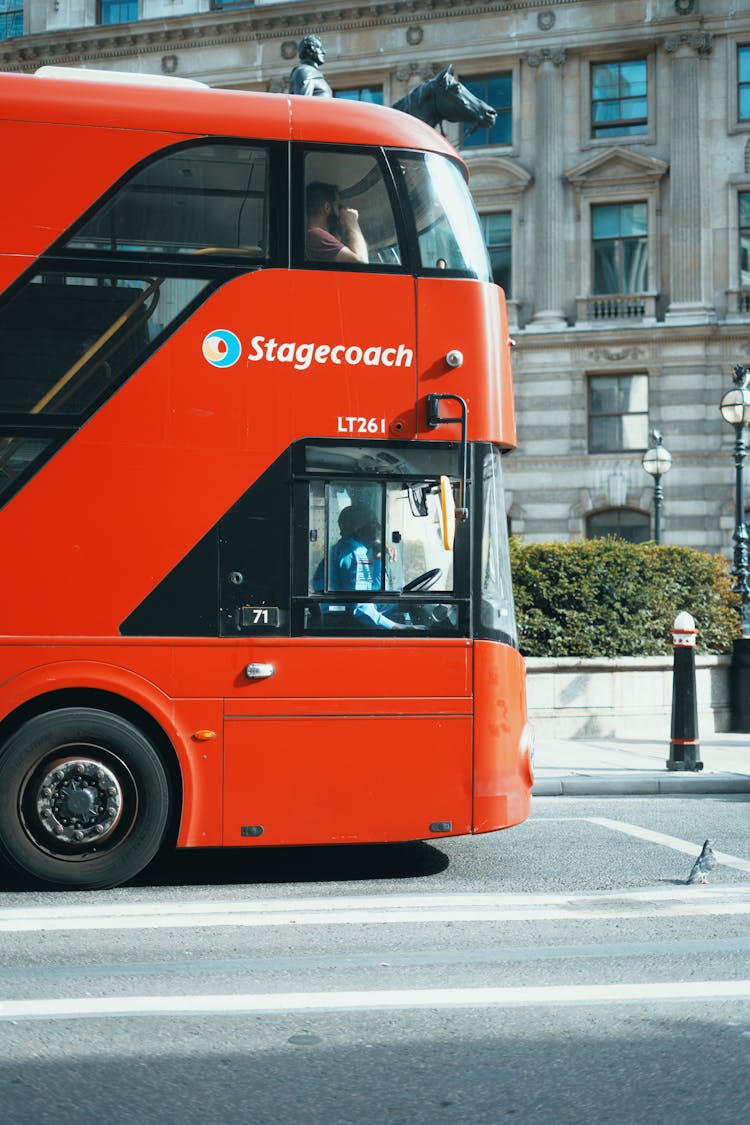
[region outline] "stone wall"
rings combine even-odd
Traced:
[[[671,733],[672,675],[672,655],[665,657],[603,659],[551,658],[526,658],[529,715],[538,739],[555,738],[645,737],[668,741]],[[729,730],[730,722],[729,697],[729,656],[696,656],[696,675],[699,733],[704,736]]]

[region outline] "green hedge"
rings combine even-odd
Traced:
[[[739,598],[732,590],[727,560],[688,548],[650,543],[632,544],[613,537],[569,542],[527,543],[511,537],[511,559],[521,652],[528,656],[597,657],[658,655],[671,653],[671,628],[678,612],[685,610],[693,615],[698,631],[698,652],[723,653],[731,651],[733,637],[740,636]]]

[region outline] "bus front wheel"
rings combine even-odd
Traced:
[[[10,738],[0,755],[0,853],[12,866],[41,883],[77,889],[98,889],[117,886],[135,876],[156,854],[164,838],[169,816],[170,797],[168,777],[161,759],[153,745],[137,727],[119,716],[88,708],[67,708],[30,718]]]

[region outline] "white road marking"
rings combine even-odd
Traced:
[[[656,916],[739,915],[750,914],[750,886],[706,886],[652,887],[644,890],[614,891],[577,895],[555,894],[413,894],[205,902],[96,903],[92,905],[28,907],[0,909],[0,932],[38,932],[169,929],[306,925],[340,925],[466,922],[506,922]]]
[[[701,851],[703,839],[698,844],[675,837],[650,830],[637,825],[613,819],[596,817],[585,817],[588,822],[646,841],[662,845],[691,856],[695,859]],[[750,873],[750,860],[714,850],[717,862],[745,872]]]
[[[631,1002],[645,1002],[652,1006],[655,1001],[680,1002],[750,999],[750,980],[724,980],[720,981],[660,982],[561,986],[387,990],[264,994],[144,996],[18,1000],[0,1002],[0,1020],[57,1019],[160,1015],[225,1015],[350,1010],[478,1008],[515,1006],[572,1005]]]

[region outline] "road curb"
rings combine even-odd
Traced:
[[[669,795],[750,793],[750,776],[739,775],[682,773],[662,775],[609,776],[578,774],[539,778],[534,783],[532,796],[661,795]]]

